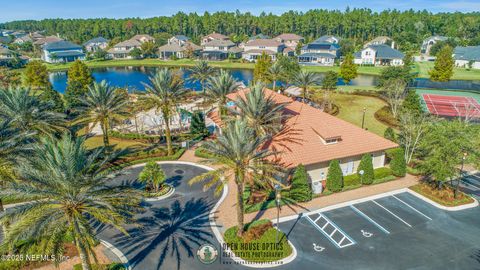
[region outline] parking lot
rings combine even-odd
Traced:
[[[478,198],[480,198],[480,173],[476,173],[476,174],[469,175],[462,178],[460,185],[461,190],[466,193],[471,194],[477,197]]]
[[[287,233],[290,241],[294,244],[298,252],[298,258],[283,269],[413,269],[480,269],[480,211],[476,208],[455,212],[449,212],[436,208],[407,192],[403,192],[345,206],[341,208],[323,212],[314,211],[297,218],[280,224],[281,230]]]

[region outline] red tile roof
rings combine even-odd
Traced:
[[[274,98],[273,99],[279,103],[288,103],[285,108],[284,113],[289,116],[285,121],[284,126],[284,130],[278,134],[269,142],[268,147],[273,150],[278,151],[277,159],[287,167],[294,167],[300,164],[308,165],[348,157],[356,156],[368,153],[385,150],[398,147],[397,144],[343,120],[301,102],[294,101],[290,98],[267,89],[263,90]],[[229,99],[245,98],[245,93],[250,89],[243,89],[235,93],[229,95]],[[208,115],[218,124],[221,124],[217,114],[214,112]],[[338,139],[337,143],[329,144],[324,143],[328,139]]]

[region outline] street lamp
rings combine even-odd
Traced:
[[[281,186],[278,184],[277,184],[274,186],[275,190],[275,197],[277,209],[277,226],[276,239],[276,243],[278,243],[279,239],[279,216],[280,208],[281,192],[280,194]]]
[[[361,180],[360,178],[361,181],[361,184],[363,184],[363,180],[364,170],[360,170],[359,172]]]
[[[364,106],[363,110],[362,125],[362,129],[364,129],[365,116],[366,112],[366,108]]]

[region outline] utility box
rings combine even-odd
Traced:
[[[322,193],[323,188],[322,183],[322,181],[315,181],[313,182],[312,183],[312,190],[314,194],[318,194]]]

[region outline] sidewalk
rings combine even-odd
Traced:
[[[364,186],[357,189],[342,192],[316,198],[311,201],[294,205],[282,206],[280,212],[280,217],[289,216],[305,212],[309,212],[317,209],[336,204],[362,198],[391,191],[409,187],[418,183],[418,178],[412,175],[407,176],[396,180],[370,186]],[[229,180],[228,187],[228,195],[218,209],[216,216],[216,221],[217,225],[221,225],[225,229],[230,227],[236,225],[236,198],[237,194],[235,182]],[[277,213],[276,207],[271,209],[263,210],[258,212],[245,214],[245,223],[258,219],[276,219]],[[194,156],[194,148],[186,151],[179,160],[199,163],[202,159]]]

